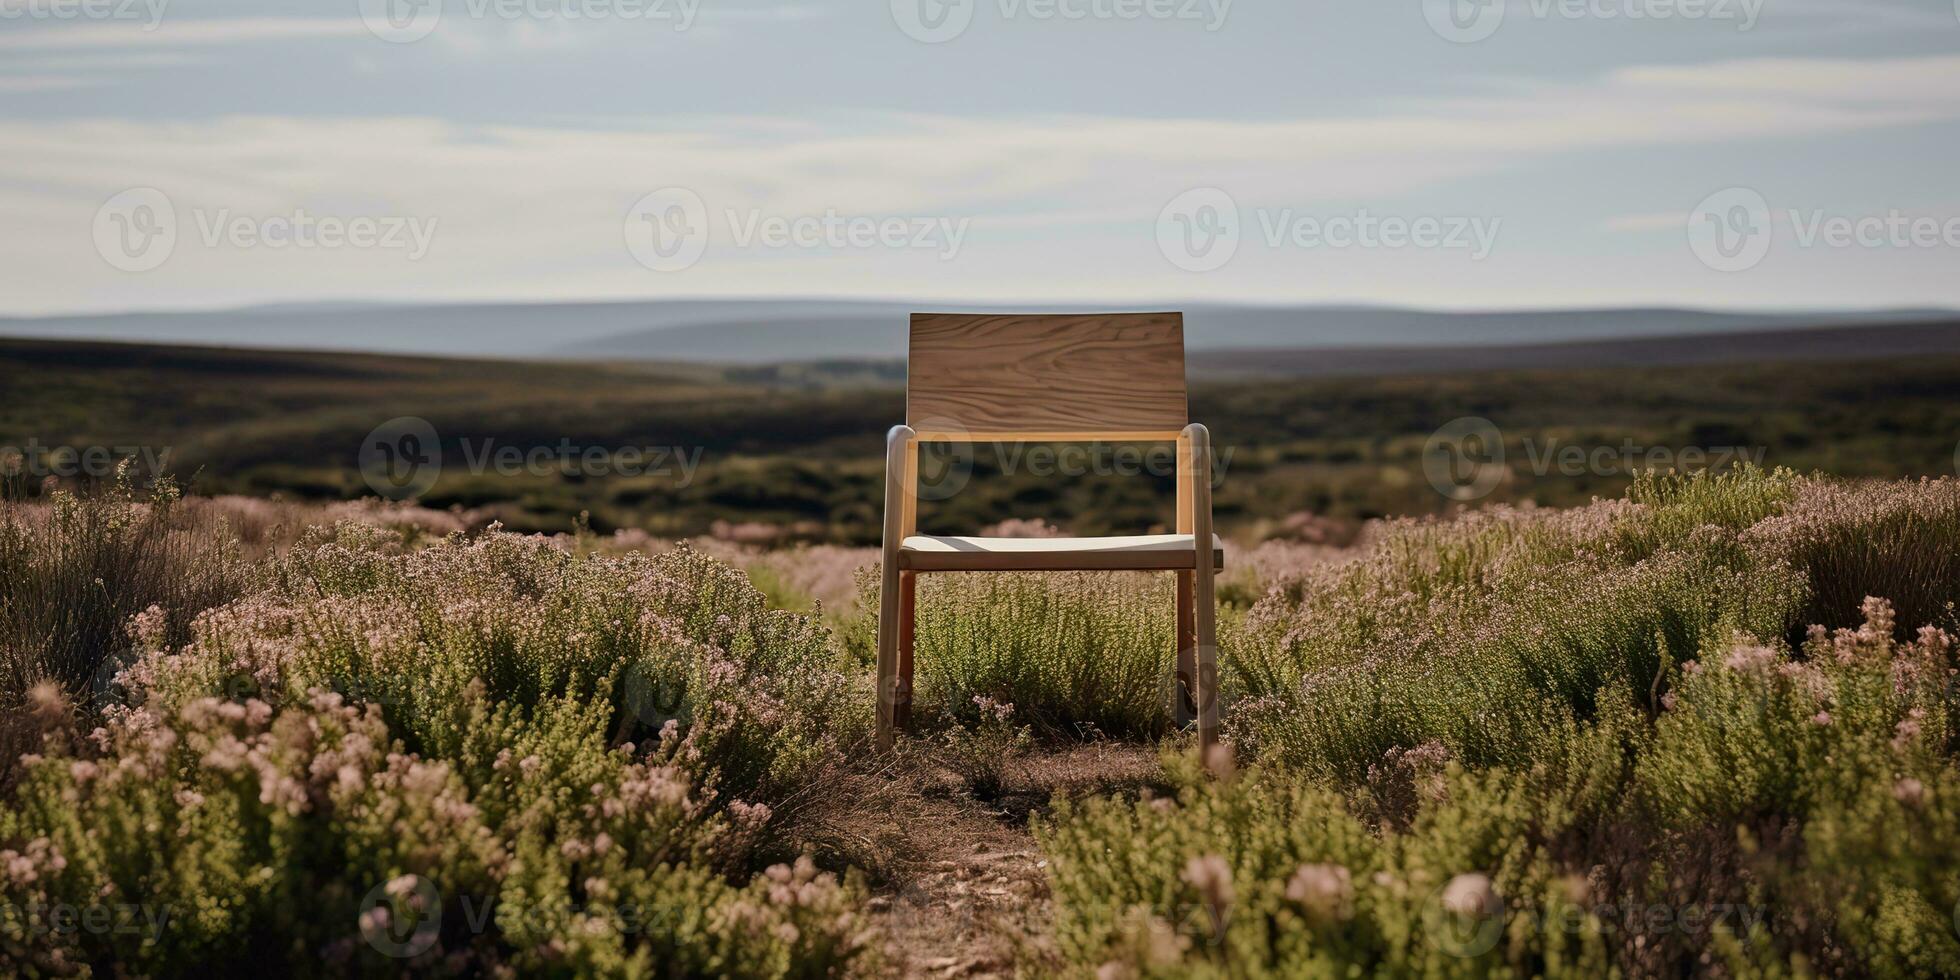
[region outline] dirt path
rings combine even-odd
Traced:
[[[1014,975],[1016,965],[1038,965],[1052,954],[1045,934],[1050,909],[1045,864],[1029,828],[1030,817],[1047,812],[1053,799],[1100,793],[1134,793],[1155,782],[1160,770],[1155,747],[1128,743],[1100,742],[1036,751],[1007,765],[1006,788],[988,800],[976,797],[966,779],[924,751],[912,751],[879,772],[854,776],[839,791],[853,795],[856,804],[825,819],[825,831],[851,862],[870,871],[875,895],[871,905],[874,926],[883,934],[886,973],[906,977],[1001,977]]]

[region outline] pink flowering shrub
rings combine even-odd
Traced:
[[[1793,476],[1752,473],[1643,480],[1629,498],[1558,513],[1499,509],[1450,522],[1407,522],[1385,530],[1376,548],[1352,562],[1316,568],[1266,597],[1221,638],[1230,725],[1248,749],[1350,783],[1391,750],[1436,742],[1471,767],[1520,764],[1532,758],[1539,738],[1568,716],[1589,714],[1602,689],[1624,689],[1641,703],[1658,696],[1669,665],[1736,631],[1777,637],[1803,603],[1801,574],[1746,547],[1740,538],[1752,522],[1777,511]]]
[[[1929,624],[1960,628],[1955,606],[1960,598],[1960,498],[1960,481],[1944,480],[1848,483],[1819,480],[1802,481],[1786,511],[1751,528],[1749,544],[1803,571],[1810,595],[1789,642],[1800,642],[1802,626],[1853,627],[1858,625],[1862,598],[1872,595],[1885,596],[1897,610],[1897,624],[1908,630]]]
[[[1935,483],[1836,491],[1790,474],[1745,471],[1724,476],[1639,480],[1626,499],[1563,512],[1499,510],[1458,520],[1392,526],[1365,555],[1281,581],[1226,637],[1228,733],[1242,760],[1209,779],[1190,773],[1175,799],[1107,800],[1060,806],[1040,828],[1055,897],[1057,953],[1071,969],[1104,977],[1320,975],[1466,976],[1959,975],[1960,814],[1953,720],[1956,654],[1939,599],[1960,587],[1944,556],[1960,550],[1960,525],[1940,518],[1951,486]],[[1868,582],[1900,589],[1932,623],[1903,621],[1888,600],[1866,598],[1842,628],[1801,628],[1820,595]],[[1818,502],[1868,499],[1869,510]]]
[[[260,591],[199,616],[190,643],[176,650],[141,616],[131,629],[146,652],[112,686],[118,698],[88,735],[50,732],[0,811],[0,907],[26,911],[0,920],[0,965],[58,973],[84,969],[167,974],[273,965],[304,974],[833,975],[863,955],[860,888],[802,862],[761,868],[760,853],[784,846],[770,828],[780,810],[861,735],[866,711],[818,623],[767,608],[739,573],[691,552],[612,558],[573,555],[541,539],[494,533],[405,552],[385,528],[346,525],[313,533],[269,566]],[[152,929],[61,928],[65,915],[128,910]]]
[[[1404,831],[1373,827],[1357,817],[1339,792],[1293,771],[1261,767],[1223,778],[1202,775],[1181,759],[1170,763],[1180,788],[1174,797],[1064,804],[1038,828],[1056,896],[1055,939],[1062,960],[1099,977],[1606,975],[1611,956],[1602,923],[1587,911],[1591,887],[1530,842],[1585,824],[1611,802],[1572,774],[1611,753],[1597,750],[1562,772],[1518,773],[1497,781],[1451,769],[1447,791]]]

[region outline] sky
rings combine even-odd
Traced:
[[[0,0],[0,315],[233,307],[266,303],[568,301],[678,297],[839,296],[951,300],[1354,302],[1455,309],[1684,305],[1745,310],[1960,305],[1960,0],[461,0]]]

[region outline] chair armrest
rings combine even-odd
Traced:
[[[901,424],[890,428],[887,438],[887,460],[883,533],[884,544],[888,553],[897,547],[908,532],[907,517],[913,512],[910,496],[916,491],[906,485],[909,458],[917,439],[917,432],[908,425]]]
[[[1188,473],[1181,465],[1179,477],[1179,508],[1188,508],[1180,516],[1180,530],[1187,530],[1197,535],[1200,541],[1208,540],[1212,532],[1212,482],[1213,478],[1211,438],[1207,427],[1199,423],[1190,423],[1181,431],[1180,440],[1183,451],[1188,453]]]

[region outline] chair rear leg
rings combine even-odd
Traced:
[[[1220,676],[1217,662],[1215,570],[1202,567],[1195,577],[1197,681],[1199,743],[1202,751],[1206,752],[1217,743],[1220,731]]]
[[[1176,657],[1171,696],[1174,728],[1181,730],[1190,726],[1196,719],[1196,633],[1194,585],[1195,572],[1178,570],[1176,577],[1177,622],[1176,629]]]
[[[916,632],[916,592],[917,572],[901,572],[897,636],[897,676],[894,688],[893,724],[896,729],[910,734],[913,730],[912,721],[914,659]]]
[[[876,748],[881,752],[891,749],[894,743],[894,728],[898,674],[899,621],[900,591],[897,558],[889,544],[883,557],[883,572],[880,593],[880,609],[877,635]]]

